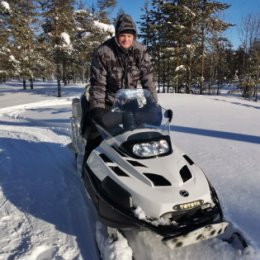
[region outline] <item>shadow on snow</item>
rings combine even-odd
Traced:
[[[251,135],[243,134],[228,132],[213,130],[204,129],[188,127],[180,126],[174,125],[176,126],[171,126],[171,130],[176,132],[189,133],[189,134],[205,136],[217,138],[226,139],[236,141],[252,143],[256,144],[260,144],[260,136]]]
[[[250,108],[259,109],[260,109],[260,106],[259,106],[247,104],[240,102],[230,101],[219,98],[214,98],[215,101],[219,101],[226,102],[231,104],[238,105]],[[252,104],[256,103],[254,104],[259,104],[255,102],[252,101],[252,100],[250,101]],[[244,99],[240,98],[244,101],[247,99]]]
[[[11,138],[1,138],[0,151],[0,166],[1,170],[0,181],[0,185],[6,199],[23,213],[28,214],[42,220],[55,226],[56,229],[62,232],[76,237],[79,248],[84,259],[92,253],[94,258],[94,252],[89,252],[89,248],[95,248],[95,239],[87,234],[93,234],[94,221],[91,206],[87,200],[84,189],[79,177],[76,173],[74,159],[72,154],[68,148],[56,143],[44,142],[37,142]]]

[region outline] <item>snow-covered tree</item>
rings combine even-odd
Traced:
[[[42,51],[49,55],[51,64],[55,64],[56,70],[55,74],[57,79],[58,91],[58,96],[61,96],[61,79],[65,85],[69,81],[67,80],[81,78],[81,80],[88,78],[88,70],[91,59],[91,56],[95,48],[108,37],[112,36],[114,29],[108,24],[104,23],[99,20],[100,14],[93,14],[92,10],[84,7],[83,3],[79,4],[82,9],[74,10],[75,6],[74,1],[70,0],[60,1],[62,0],[42,0],[41,2],[43,21],[43,33],[40,37],[45,44],[46,48]]]
[[[9,73],[9,68],[8,70],[9,65],[8,58],[10,54],[10,50],[8,44],[8,18],[11,12],[11,10],[8,2],[4,1],[0,1],[0,36],[1,34],[0,41],[0,82],[1,82],[7,78]]]
[[[24,86],[24,90],[26,87],[26,81],[28,78],[31,82],[31,88],[33,88],[32,82],[34,77],[35,49],[35,34],[34,30],[36,12],[36,1],[30,0],[14,0],[10,2],[10,11],[8,16],[7,27],[8,27],[7,34],[8,49],[10,53],[9,58],[9,64],[11,64],[12,72],[11,76],[15,76],[23,78]]]
[[[76,24],[76,37],[73,44],[74,58],[74,76],[75,74],[76,70],[82,80],[85,78],[87,80],[89,76],[89,70],[92,54],[99,44],[101,44],[105,39],[114,35],[114,26],[100,22],[94,15],[90,9],[81,9],[74,12],[74,17]]]
[[[155,66],[158,73],[158,82],[168,86],[174,85],[176,93],[179,91],[179,87],[185,83],[186,88],[185,92],[189,92],[191,84],[199,80],[202,88],[204,77],[206,48],[208,44],[208,40],[211,34],[216,32],[220,32],[228,28],[228,24],[215,17],[217,13],[228,8],[228,5],[214,1],[204,0],[152,0],[150,9],[145,7],[146,14],[141,18],[145,21],[141,24],[141,30],[145,37],[144,39],[150,48],[156,61]],[[175,70],[180,66],[184,66],[187,70]]]
[[[41,0],[40,3],[42,11],[42,16],[44,21],[42,26],[44,33],[42,37],[46,46],[45,52],[48,53],[48,57],[50,57],[50,61],[55,65],[56,69],[55,73],[57,80],[57,96],[60,97],[61,95],[61,80],[66,83],[69,77],[68,73],[70,64],[69,63],[72,51],[71,39],[75,32],[75,28],[74,24],[73,13],[74,0]]]

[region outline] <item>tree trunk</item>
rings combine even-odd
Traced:
[[[33,83],[33,78],[30,78],[30,88],[33,89],[34,88]]]
[[[176,68],[179,67],[180,63],[179,51],[179,47],[180,45],[178,42],[178,46],[177,44],[175,55],[176,53]],[[179,72],[175,70],[176,76],[176,82],[175,89],[175,93],[179,93],[180,92],[179,85]]]
[[[23,89],[26,90],[26,79],[24,77],[23,82]]]
[[[61,88],[60,79],[58,76],[57,81],[57,97],[61,97]]]
[[[192,81],[192,56],[193,48],[192,44],[193,46],[192,37],[193,23],[193,19],[194,18],[190,17],[191,21],[190,19],[189,28],[189,42],[190,46],[189,53],[189,63],[188,80],[188,84],[186,86],[186,93],[190,93]],[[191,6],[193,9],[193,1],[191,1]]]
[[[257,103],[258,99],[258,90],[256,90],[256,95],[255,100]]]
[[[203,94],[204,82],[204,69],[205,63],[204,65],[205,59],[205,33],[204,18],[205,12],[206,0],[203,0],[202,12],[202,16],[203,22],[202,20],[201,35],[202,40],[201,44],[202,52],[201,69],[200,86],[200,94]]]
[[[60,84],[61,78],[60,65],[58,61],[58,59],[57,59],[56,63],[57,69],[56,67],[57,71],[56,74],[57,72],[57,97],[61,97],[61,82]]]

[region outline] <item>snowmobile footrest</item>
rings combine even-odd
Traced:
[[[186,234],[181,235],[176,237],[167,237],[162,240],[163,243],[170,248],[173,249],[186,246],[197,243],[201,241],[216,237],[224,233],[226,230],[229,223],[227,222],[220,222],[222,223],[218,223],[207,225],[203,227],[197,229]]]

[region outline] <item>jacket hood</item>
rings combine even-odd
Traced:
[[[137,32],[135,23],[130,15],[123,14],[119,16],[116,23],[115,31],[116,37],[122,32],[125,31],[133,31],[136,38],[137,34]]]

